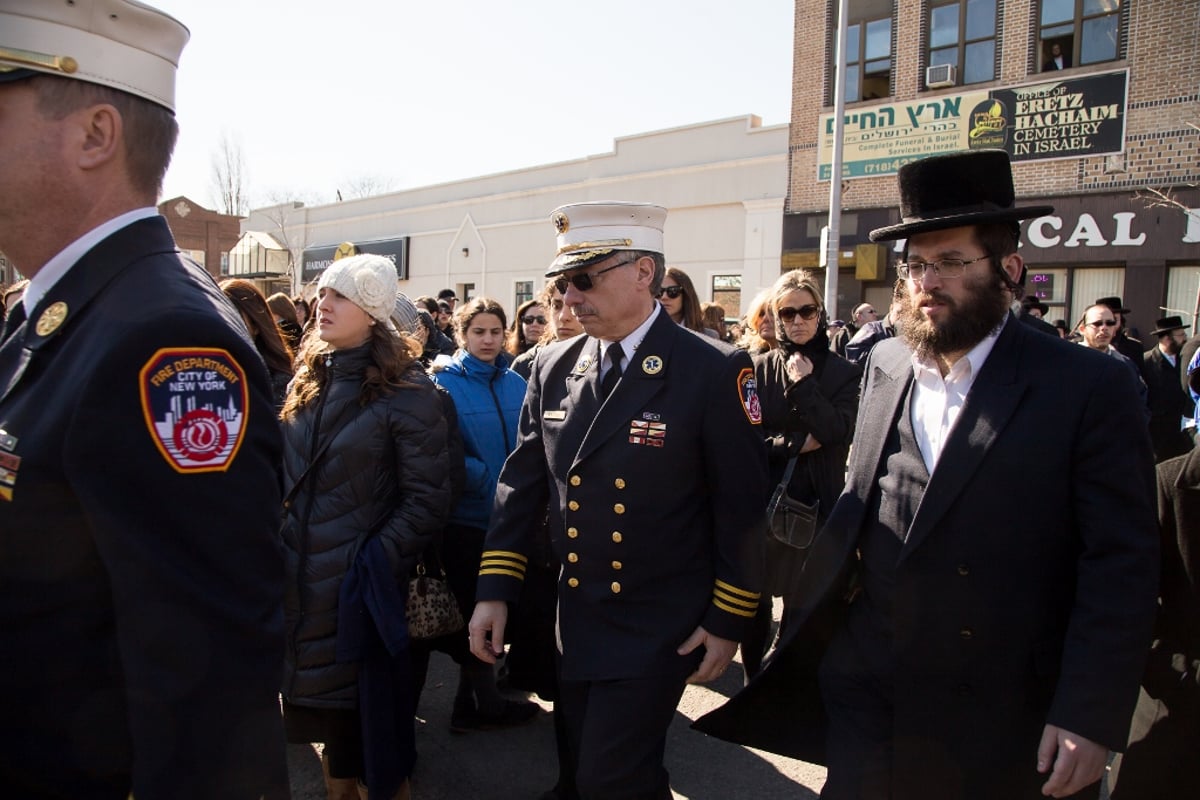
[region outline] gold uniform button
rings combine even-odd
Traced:
[[[625,513],[625,507],[622,503],[618,503],[613,506],[614,512],[619,515]]]
[[[579,486],[581,483],[581,478],[577,475],[573,475],[570,479],[571,486]]]
[[[621,590],[621,584],[618,582],[613,582],[611,585],[611,589],[614,594],[619,594]]]
[[[567,536],[572,539],[577,538],[579,533],[576,527],[571,527],[567,529]]]
[[[621,543],[623,539],[623,535],[619,532],[615,531],[612,534],[612,541],[615,543]]]
[[[568,508],[572,511],[577,511],[579,508],[579,503],[573,500],[568,502]]]
[[[618,561],[612,561],[612,568],[615,570],[621,570],[623,566],[622,562]]]
[[[574,588],[578,587],[580,581],[576,578],[572,577],[567,582],[569,587]]]
[[[577,563],[579,559],[578,553],[570,552],[567,557],[570,563]]]
[[[617,478],[614,482],[615,487],[618,489],[624,489],[626,486],[626,482],[621,478]]]

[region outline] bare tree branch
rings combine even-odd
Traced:
[[[247,172],[240,140],[224,130],[212,157],[212,183],[213,199],[222,213],[240,216],[245,216],[249,210],[246,186]]]
[[[392,191],[394,186],[394,180],[388,177],[369,175],[361,175],[345,181],[339,188],[339,200],[343,198],[348,199],[365,198],[384,194]]]

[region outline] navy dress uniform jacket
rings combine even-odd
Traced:
[[[1141,415],[1127,413],[1136,401],[1135,379],[1116,360],[1035,332],[1010,317],[976,379],[918,506],[895,566],[893,604],[894,724],[893,796],[1007,800],[1037,796],[1045,778],[1034,771],[1038,742],[1046,722],[1119,750],[1124,746],[1154,619],[1158,550],[1153,503],[1153,466],[1148,436]],[[823,764],[827,718],[815,677],[825,645],[841,621],[857,543],[890,429],[914,379],[910,351],[900,339],[879,343],[867,363],[846,488],[813,546],[805,571],[814,573],[793,630],[761,675],[728,703],[698,721],[695,727],[722,738]],[[1026,492],[1040,499],[1034,515],[1022,500]]]
[[[563,566],[558,593],[562,677],[566,680],[607,680],[679,673],[677,649],[700,624],[716,636],[736,640],[758,606],[763,556],[766,460],[751,361],[746,354],[678,326],[662,311],[625,367],[622,379],[603,406],[598,396],[598,341],[585,335],[543,349],[536,359],[521,414],[518,441],[501,474],[478,583],[478,599],[516,601],[548,502],[552,548]]]
[[[255,798],[287,784],[277,693],[282,664],[282,562],[278,544],[280,435],[265,367],[248,339],[239,316],[204,270],[179,255],[163,218],[135,221],[96,245],[55,284],[0,349],[0,643],[0,794],[7,797],[100,798]]]

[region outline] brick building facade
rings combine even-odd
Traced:
[[[227,270],[229,254],[240,237],[241,216],[223,214],[204,208],[188,198],[181,196],[160,202],[158,212],[165,217],[180,250],[201,264],[217,279],[222,278]]]
[[[1022,252],[1031,273],[1027,287],[1051,306],[1050,318],[1074,320],[1095,297],[1120,294],[1131,309],[1130,326],[1148,332],[1166,307],[1190,323],[1200,287],[1200,140],[1200,1],[1160,0],[849,0],[838,317],[863,299],[886,308],[894,278],[889,267],[896,255],[868,242],[868,230],[898,221],[894,168],[922,155],[977,146],[1004,147],[1013,158],[1018,205],[1052,204],[1056,214],[1022,224]],[[783,251],[783,268],[815,266],[829,201],[837,0],[796,0],[793,93]],[[1144,198],[1150,189],[1168,194],[1176,205],[1156,207]],[[813,29],[828,31],[823,43],[812,35]]]

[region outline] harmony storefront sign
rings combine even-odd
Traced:
[[[374,254],[389,258],[395,264],[398,280],[407,280],[409,273],[409,236],[399,238],[362,242],[333,244],[305,249],[302,256],[302,278],[305,283],[316,280],[327,267],[332,264],[341,247],[343,254]],[[352,247],[345,247],[348,243]]]

